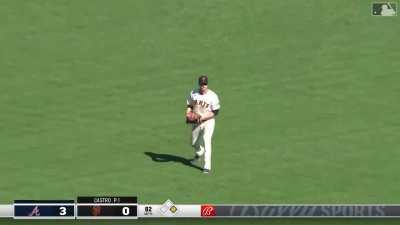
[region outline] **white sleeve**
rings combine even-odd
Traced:
[[[193,100],[192,97],[192,91],[187,98],[186,101],[187,106],[190,105],[192,105]]]
[[[212,111],[217,110],[221,109],[220,108],[220,104],[219,99],[217,95],[215,95],[211,103],[211,109]]]

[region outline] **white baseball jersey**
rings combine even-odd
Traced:
[[[220,109],[220,106],[219,99],[216,93],[209,89],[208,89],[206,93],[202,95],[197,88],[194,91],[193,89],[187,99],[187,105],[189,105],[193,107],[193,111],[201,115],[202,115],[206,112],[212,111]]]

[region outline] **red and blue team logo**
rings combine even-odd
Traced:
[[[38,206],[35,206],[32,210],[28,215],[29,216],[40,216],[40,211]]]
[[[201,205],[201,216],[204,217],[211,217],[216,216],[216,211],[214,206],[209,204],[205,205]]]

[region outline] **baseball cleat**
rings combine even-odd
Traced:
[[[203,169],[203,173],[205,174],[209,174],[210,172],[210,170],[208,169]]]

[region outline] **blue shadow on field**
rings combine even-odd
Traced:
[[[175,162],[180,163],[186,166],[194,168],[200,170],[202,170],[202,168],[198,166],[191,163],[190,160],[182,157],[169,154],[162,154],[150,152],[144,152],[144,154],[150,157],[155,162],[162,162],[160,163],[167,162]]]

